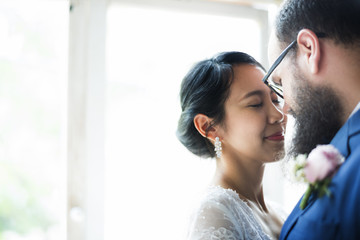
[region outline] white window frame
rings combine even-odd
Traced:
[[[104,238],[104,158],[104,131],[105,83],[105,44],[107,0],[70,0],[69,40],[69,68],[68,91],[68,129],[67,144],[68,148],[67,189],[68,193],[67,234],[67,240],[73,240],[93,239],[100,240]]]

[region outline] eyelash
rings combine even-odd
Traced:
[[[255,108],[259,108],[263,106],[263,103],[258,104],[250,105],[249,107]],[[280,101],[278,100],[272,100],[272,102],[276,104],[280,104]]]
[[[273,100],[273,103],[278,104],[282,103],[278,100]]]
[[[259,108],[263,106],[263,103],[258,104],[250,105],[249,107],[255,108]]]
[[[274,82],[275,84],[276,85],[281,87],[282,85],[282,80],[280,78],[278,82]]]

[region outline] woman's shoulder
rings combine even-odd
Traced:
[[[233,190],[229,189],[225,189],[219,186],[210,187],[206,190],[193,214],[191,219],[189,239],[210,239],[209,236],[220,236],[225,237],[222,239],[247,239],[248,234],[263,235],[260,225],[256,221],[251,210],[247,204],[247,203],[240,199],[239,195]],[[264,239],[260,237],[259,239]]]
[[[230,189],[226,189],[220,186],[209,186],[205,191],[200,199],[200,206],[209,205],[216,204],[214,205],[233,208],[236,207],[240,207],[245,209],[249,208],[247,204],[242,200],[240,198],[238,194],[234,190]]]
[[[202,211],[200,212],[215,210],[221,211],[222,213],[229,214],[240,211],[248,214],[247,212],[251,211],[246,202],[240,199],[239,195],[235,191],[231,189],[226,189],[219,186],[211,186],[206,189],[202,194],[198,200],[197,206],[195,207],[195,211]]]

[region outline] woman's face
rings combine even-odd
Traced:
[[[230,94],[228,99],[225,103],[225,118],[221,128],[221,137],[223,151],[223,155],[245,159],[257,160],[263,163],[275,161],[277,155],[283,152],[284,144],[284,131],[286,122],[277,95],[270,90],[262,81],[264,74],[263,70],[257,66],[242,64],[233,67],[234,73],[234,79],[230,89]]]

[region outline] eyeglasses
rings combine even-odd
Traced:
[[[276,83],[271,80],[269,82],[269,78],[272,73],[281,62],[287,54],[292,48],[292,47],[296,45],[297,41],[297,40],[292,41],[290,44],[280,55],[275,61],[273,65],[272,65],[267,73],[262,80],[266,85],[280,97],[283,99],[283,91],[282,86]]]
[[[290,50],[297,44],[297,40],[295,40],[291,42],[288,47],[285,48],[285,49],[275,61],[273,65],[272,65],[267,73],[262,80],[266,85],[280,97],[283,99],[283,90],[282,86],[276,83],[271,80],[269,82],[269,77],[270,77],[272,73],[281,62]],[[326,34],[324,33],[316,33],[316,34],[318,38],[322,38],[326,37]]]

